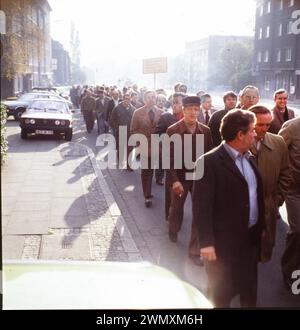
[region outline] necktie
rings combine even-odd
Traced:
[[[152,109],[150,109],[150,111],[148,113],[152,126],[154,122],[154,113]]]
[[[205,111],[205,124],[207,125],[209,121],[210,117],[209,116],[208,111]]]

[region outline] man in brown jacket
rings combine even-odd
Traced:
[[[197,121],[200,108],[200,98],[197,96],[188,96],[183,99],[183,119],[174,124],[167,129],[167,133],[170,137],[175,134],[179,134],[181,138],[180,145],[175,146],[175,143],[171,145],[170,154],[170,169],[168,174],[169,178],[169,182],[171,189],[171,203],[169,211],[169,239],[173,242],[177,242],[177,235],[181,228],[183,219],[184,204],[189,191],[192,194],[193,180],[187,178],[187,172],[193,172],[194,169],[188,169],[185,165],[185,152],[189,152],[184,147],[185,145],[184,140],[187,135],[192,135],[192,145],[190,145],[193,163],[201,155],[197,155],[197,148],[199,151],[199,146],[196,145],[196,141],[197,135],[204,134],[204,153],[208,152],[212,147],[212,139],[210,131],[208,127]],[[191,236],[189,246],[189,255],[195,264],[202,265],[202,262],[200,258],[200,251],[197,232],[194,222],[192,220]],[[182,169],[175,169],[175,156],[181,153],[182,159]]]
[[[136,133],[143,134],[146,138],[149,144],[145,147],[142,143],[139,147],[140,147],[141,164],[146,163],[148,164],[148,168],[141,168],[141,177],[143,190],[145,201],[145,206],[149,208],[152,204],[152,196],[151,192],[152,184],[153,170],[151,167],[151,134],[155,134],[155,128],[163,111],[155,106],[157,97],[155,91],[147,91],[144,95],[144,106],[140,108],[135,110],[132,118],[130,131],[131,135]]]
[[[287,91],[283,89],[278,89],[280,90],[275,91],[273,97],[275,102],[275,106],[272,110],[273,118],[273,120],[269,129],[269,133],[270,132],[277,135],[284,122],[295,117],[294,111],[290,109],[287,108],[287,105],[288,95]]]
[[[270,260],[272,255],[272,251],[275,243],[276,227],[278,215],[278,209],[284,202],[291,180],[291,172],[289,166],[289,159],[288,150],[284,141],[281,137],[268,132],[272,119],[271,111],[262,105],[255,105],[248,109],[256,115],[255,131],[257,135],[256,135],[254,144],[250,150],[255,156],[259,170],[262,176],[264,192],[265,220],[265,234],[262,239],[261,252],[261,261],[266,262]]]

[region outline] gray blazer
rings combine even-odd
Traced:
[[[205,118],[202,111],[202,108],[200,108],[200,111],[198,117],[198,121],[205,125]],[[211,115],[217,110],[214,109],[210,109]]]

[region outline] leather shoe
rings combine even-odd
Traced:
[[[177,241],[177,237],[178,239],[177,234],[178,233],[175,233],[169,232],[169,237],[170,241],[176,243]]]
[[[162,185],[160,186],[164,185],[163,181],[161,180],[156,180],[156,184],[158,185]]]
[[[204,266],[203,259],[202,260],[201,256],[195,255],[191,255],[189,256],[191,260],[192,260],[194,264],[201,267],[202,266]]]
[[[152,206],[152,200],[148,198],[146,199],[145,200],[145,206],[148,208]]]

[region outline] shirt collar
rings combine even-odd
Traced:
[[[188,128],[183,119],[182,118],[183,128],[183,132],[181,133],[186,133],[191,134],[191,132]],[[197,134],[202,133],[200,129],[199,130],[198,120],[196,123],[196,128],[194,134]]]
[[[204,114],[205,116],[206,112],[207,111],[210,116],[211,114],[211,110],[205,110],[206,109],[201,108],[203,114]]]
[[[235,161],[240,158],[244,158],[249,159],[249,158],[251,155],[250,151],[248,151],[243,154],[242,154],[235,149],[233,148],[228,144],[224,141],[222,142],[225,149],[229,154],[234,161]]]
[[[275,149],[274,148],[273,144],[270,137],[270,133],[267,132],[265,135],[265,136],[261,142],[262,144],[271,150]]]

